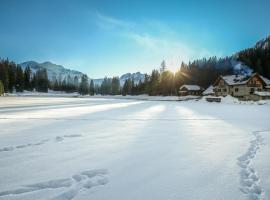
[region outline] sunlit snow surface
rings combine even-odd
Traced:
[[[251,105],[212,103],[197,101],[179,102],[126,100],[122,99],[61,98],[57,97],[1,97],[0,102],[0,199],[41,199],[64,200],[78,199],[111,200],[144,200],[215,199],[269,199],[270,193],[270,105]]]

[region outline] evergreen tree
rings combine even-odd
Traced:
[[[160,82],[160,91],[163,96],[169,96],[173,95],[174,90],[173,86],[174,88],[174,74],[172,72],[168,71],[164,71],[161,75]]]
[[[90,84],[89,92],[92,97],[95,93],[95,88],[93,79],[91,79]]]
[[[123,86],[122,93],[123,96],[130,95],[132,94],[132,81],[130,78],[126,80]]]
[[[4,91],[7,92],[8,92],[9,84],[8,68],[9,61],[7,60],[2,60],[0,63],[0,82],[1,80],[4,87]]]
[[[153,70],[151,76],[150,75],[149,88],[149,95],[151,96],[158,95],[160,94],[159,87],[160,75],[158,71],[159,70]]]
[[[24,86],[25,90],[32,91],[33,89],[31,85],[31,71],[30,67],[26,67],[24,73]]]
[[[36,83],[36,90],[39,92],[48,92],[49,84],[48,76],[47,74],[47,70],[45,69],[39,69],[36,73],[35,79]]]
[[[1,80],[0,81],[0,96],[4,94],[4,86]]]
[[[36,74],[33,74],[33,76],[31,80],[31,87],[36,90],[37,86]]]
[[[16,71],[16,77],[15,86],[16,92],[23,92],[24,88],[24,74],[22,68],[19,66],[17,66]]]
[[[9,82],[8,87],[9,92],[12,93],[14,89],[16,78],[16,64],[13,62],[12,61],[9,65],[8,70],[8,78]]]
[[[120,93],[120,81],[118,77],[113,77],[112,80],[112,95],[119,95]]]
[[[78,76],[75,76],[73,82],[75,87],[75,91],[78,91],[79,89],[79,80]]]
[[[80,82],[79,92],[81,95],[85,95],[89,93],[88,80],[88,78],[86,74],[83,74],[81,78],[81,84]]]
[[[160,69],[160,73],[162,73],[166,71],[166,64],[164,59],[161,63]]]
[[[100,88],[100,92],[103,96],[104,95],[112,94],[112,79],[105,77],[102,82]]]

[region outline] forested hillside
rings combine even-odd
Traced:
[[[254,47],[246,49],[241,51],[237,54],[238,60],[242,62],[246,65],[248,66],[256,72],[268,78],[270,78],[270,36],[269,36],[264,39],[256,43],[256,45]]]

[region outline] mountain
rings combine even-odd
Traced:
[[[133,79],[134,83],[137,84],[141,81],[143,82],[145,78],[145,74],[139,73],[141,72],[138,72],[134,73],[129,73],[123,74],[120,78],[120,84],[121,86],[124,85],[125,81],[128,79]]]
[[[270,78],[270,36],[267,37],[257,42],[253,47],[242,50],[237,53],[237,60],[241,62],[245,65],[250,67],[254,72],[258,72],[260,74],[265,77]]]
[[[133,79],[135,84],[137,84],[141,81],[140,80],[143,82],[145,78],[145,74],[139,73],[141,72],[137,72],[135,73],[128,73],[124,74],[121,76],[120,76],[119,80],[120,78],[120,85],[123,86],[126,80],[129,79]],[[100,85],[102,84],[103,78],[99,78],[101,79],[93,79],[95,85],[101,86]]]
[[[55,64],[47,61],[47,62],[40,63],[33,61],[27,61],[29,62],[24,62],[19,65],[24,69],[27,67],[30,67],[33,72],[35,72],[40,69],[46,69],[47,71],[49,80],[52,80],[59,79],[63,80],[69,76],[73,79],[76,75],[80,80],[80,77],[84,74],[78,71],[68,69],[60,65]]]
[[[255,44],[254,48],[258,49],[262,49],[262,50],[266,49],[270,49],[270,36],[267,37],[259,41]]]

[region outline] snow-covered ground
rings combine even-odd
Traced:
[[[157,200],[202,199],[206,200],[229,199],[270,199],[270,105],[223,103],[209,103],[205,101],[152,101],[100,98],[23,97],[0,97],[0,199],[45,199],[60,200],[83,199],[106,200],[131,200],[152,199]]]
[[[5,93],[4,96],[11,96],[16,97],[20,96],[25,97],[25,96],[30,97],[38,97],[36,96],[45,97],[76,97],[80,96],[77,92],[69,93],[68,93],[61,91],[56,91],[50,90],[46,93],[42,92],[30,91],[26,91],[26,90],[22,92]]]

